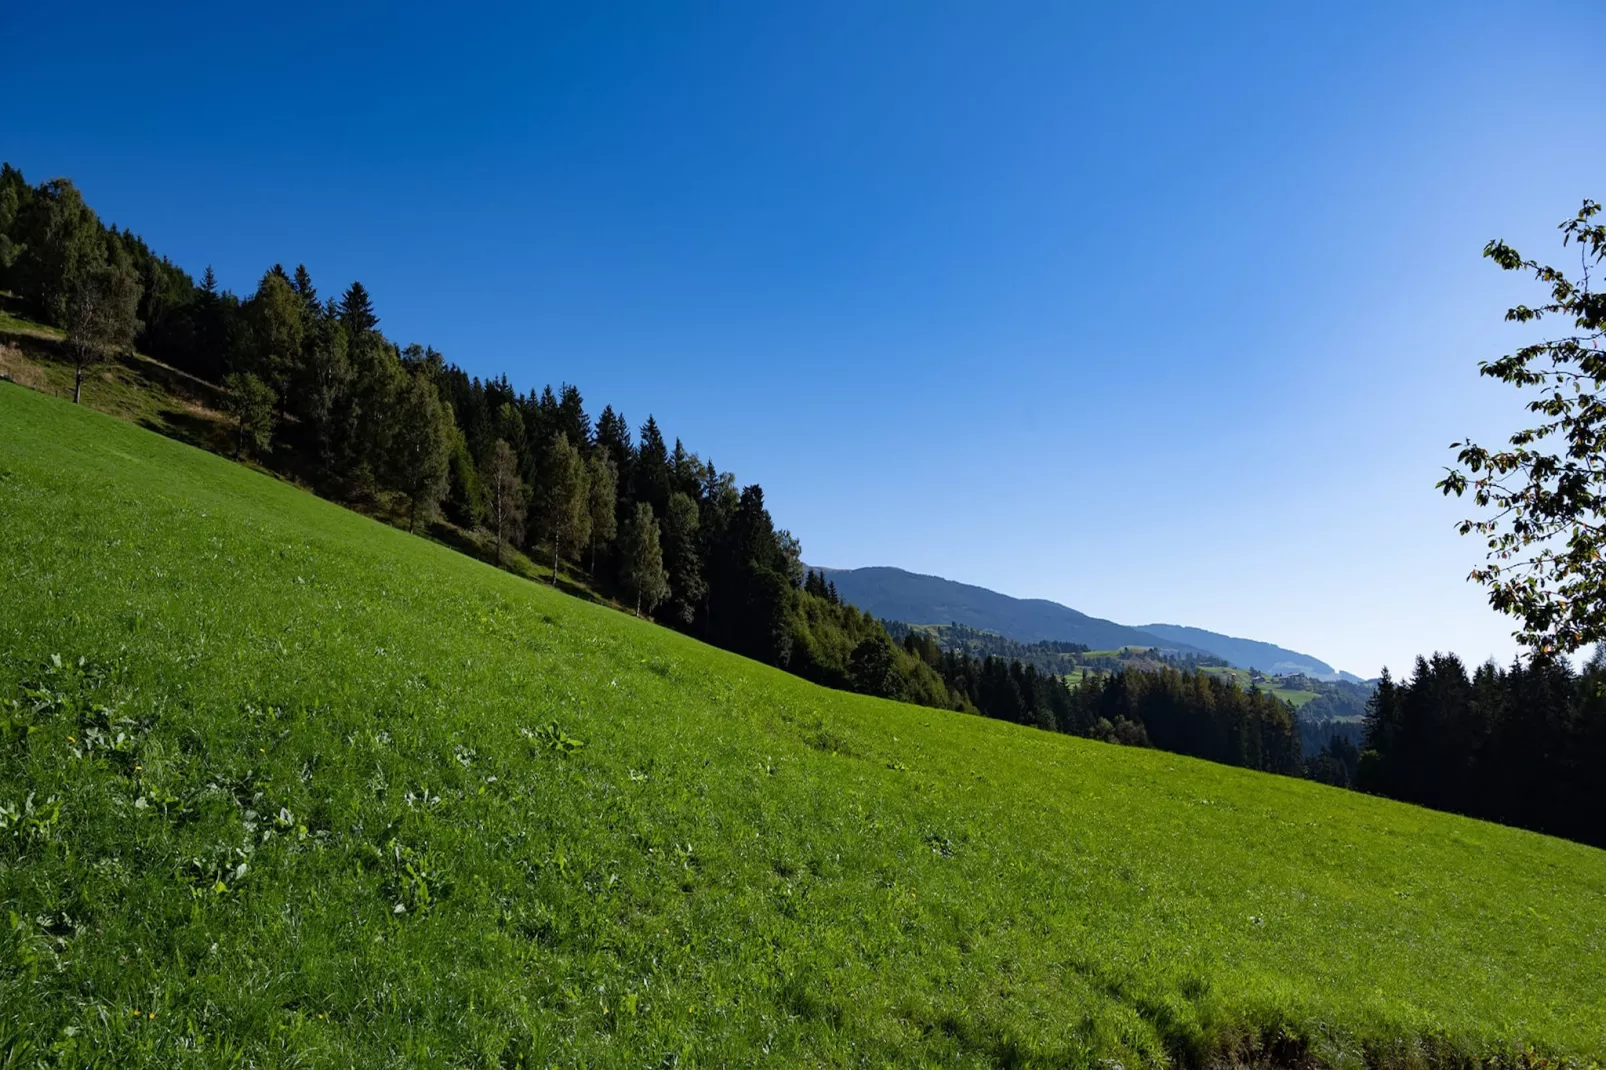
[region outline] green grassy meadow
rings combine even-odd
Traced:
[[[1125,1067],[1171,1065],[1469,1066],[1473,1057],[1532,1064],[1527,1048],[1588,1063],[1606,1057],[1606,852],[1295,780],[831,691],[516,577],[135,425],[0,383],[0,1066],[498,1066],[907,1065]]]
[[[1317,692],[1283,686],[1279,677],[1270,677],[1258,684],[1263,690],[1291,704],[1297,709],[1318,697]],[[1207,673],[1223,677],[1230,677],[1236,680],[1240,686],[1246,689],[1255,683],[1253,674],[1247,670],[1231,667],[1209,666],[1201,670]]]

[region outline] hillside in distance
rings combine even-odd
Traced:
[[[1229,636],[1199,628],[1167,624],[1143,625],[1143,630],[1174,642],[1187,644],[1208,650],[1239,668],[1254,669],[1273,675],[1306,675],[1317,679],[1338,678],[1341,674],[1323,660],[1266,642]],[[1355,682],[1354,676],[1342,674]]]
[[[1019,599],[977,586],[885,566],[845,569],[818,568],[835,586],[844,600],[882,619],[915,624],[961,624],[1023,642],[1058,641],[1085,644],[1090,650],[1115,650],[1126,646],[1159,647],[1183,653],[1209,653],[1200,649],[1090,615],[1045,599]]]
[[[885,566],[850,569],[819,569],[834,583],[843,599],[878,617],[910,624],[962,624],[1026,643],[1052,641],[1083,643],[1093,650],[1114,650],[1124,646],[1153,647],[1182,654],[1214,655],[1241,669],[1256,669],[1275,675],[1303,674],[1320,679],[1341,676],[1324,660],[1267,643],[1235,638],[1202,629],[1170,625],[1129,626],[1090,616],[1050,600],[1017,598],[977,586]]]
[[[835,691],[521,578],[134,425],[0,382],[0,815],[0,1064],[74,1066],[871,1065],[1211,1067],[1556,1068],[1543,1057],[1606,1058],[1606,851],[1297,780]]]

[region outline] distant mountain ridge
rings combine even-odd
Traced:
[[[1083,643],[1095,650],[1144,645],[1183,652],[1214,654],[1236,667],[1283,675],[1301,673],[1317,678],[1357,678],[1338,672],[1324,660],[1262,641],[1234,637],[1198,628],[1167,624],[1130,626],[1094,617],[1046,599],[1019,599],[981,587],[883,565],[849,570],[813,567],[833,583],[844,600],[880,618],[915,624],[964,624],[1024,642],[1052,640]]]
[[[844,600],[880,618],[915,624],[961,624],[997,633],[1024,643],[1051,640],[1082,643],[1095,650],[1114,649],[1124,646],[1153,646],[1204,653],[1210,652],[1142,630],[1088,615],[1049,600],[1015,598],[988,589],[891,567],[881,566],[847,570],[815,567],[833,583]]]
[[[1338,675],[1331,665],[1313,656],[1299,653],[1267,642],[1229,636],[1193,627],[1167,624],[1143,625],[1143,630],[1177,642],[1186,643],[1209,650],[1238,667],[1257,669],[1270,674],[1285,675],[1300,673],[1317,678],[1329,677]]]

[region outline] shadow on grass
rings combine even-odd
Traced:
[[[234,459],[234,442],[228,427],[219,420],[182,409],[167,407],[155,414],[137,420],[138,425],[196,447]]]
[[[226,394],[222,387],[198,378],[190,374],[148,358],[125,356],[118,361],[134,375],[176,397],[199,404],[209,409],[220,410],[225,405]]]
[[[472,533],[450,524],[435,522],[420,533],[468,556],[492,565],[496,565],[494,545],[486,545]],[[501,568],[533,582],[553,587],[551,571],[523,553],[505,548]],[[605,605],[611,603],[596,590],[560,573],[555,586],[557,590],[577,598]]]
[[[40,333],[8,327],[0,327],[0,344],[14,345],[25,352],[37,356],[42,356],[48,359],[66,361],[65,345],[62,340]]]

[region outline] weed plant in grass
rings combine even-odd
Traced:
[[[179,443],[58,400],[0,385],[0,1065],[750,1065],[754,1064],[1195,1065],[1234,1058],[1416,1066],[1487,1056],[1514,1063],[1527,1048],[1588,1062],[1606,1054],[1606,852],[1315,785],[831,691],[499,571]]]

